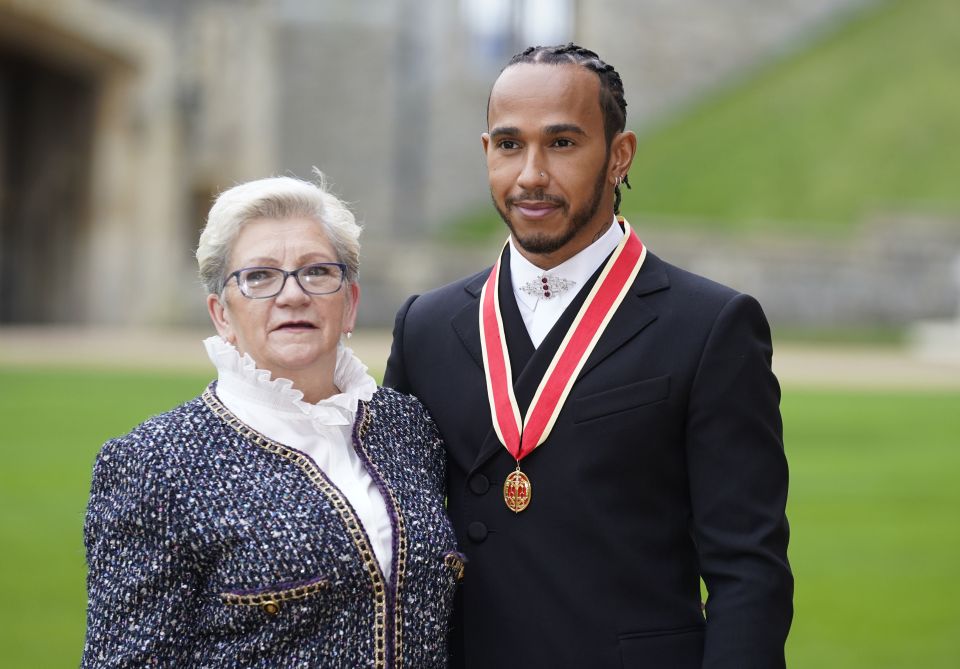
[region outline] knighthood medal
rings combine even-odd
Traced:
[[[646,248],[626,221],[622,219],[624,234],[616,249],[606,262],[599,277],[577,314],[543,377],[523,419],[514,393],[509,355],[498,297],[501,264],[499,259],[484,284],[480,299],[479,322],[485,376],[493,426],[498,438],[517,463],[517,468],[507,476],[503,488],[504,503],[511,512],[520,513],[530,505],[533,487],[529,478],[520,468],[520,461],[546,441],[579,373],[613,315],[632,284],[646,257]]]
[[[506,477],[503,489],[504,500],[508,508],[515,513],[525,510],[530,503],[532,490],[530,481],[526,474],[521,471],[518,463],[517,468]]]

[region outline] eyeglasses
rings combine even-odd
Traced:
[[[293,276],[301,289],[306,293],[312,295],[330,294],[339,291],[343,283],[346,267],[344,263],[322,262],[311,264],[289,271],[273,267],[248,267],[233,272],[227,278],[227,284],[231,278],[235,277],[240,291],[245,297],[253,299],[262,299],[274,297],[282,291],[288,277]]]

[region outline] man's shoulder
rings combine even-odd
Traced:
[[[681,295],[696,294],[703,298],[725,302],[739,295],[740,291],[709,278],[678,266],[664,260],[650,252],[647,261],[650,271],[662,274],[674,295]]]
[[[654,306],[661,314],[670,313],[685,328],[707,327],[713,328],[718,319],[725,316],[736,321],[766,323],[766,318],[762,306],[754,296],[688,270],[655,258],[649,270],[661,273],[664,283],[669,286],[669,290],[664,290],[652,297],[662,300]]]

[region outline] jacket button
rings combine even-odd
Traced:
[[[469,484],[470,489],[477,495],[483,495],[489,490],[490,486],[489,478],[482,474],[477,474],[471,478]]]
[[[479,543],[484,541],[488,534],[488,530],[485,524],[478,521],[476,521],[469,524],[467,533],[469,538],[474,542]]]

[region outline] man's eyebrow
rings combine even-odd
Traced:
[[[583,136],[586,136],[586,132],[579,126],[575,124],[556,124],[547,126],[544,129],[544,134],[550,135],[567,134],[575,134]]]
[[[516,136],[520,134],[519,128],[515,127],[496,127],[489,132],[490,138],[495,138],[505,136]]]
[[[579,126],[575,124],[566,123],[564,124],[554,124],[543,127],[543,134],[547,135],[574,134],[585,137],[587,133]],[[520,134],[519,128],[510,126],[495,127],[489,132],[489,136],[493,139],[501,137],[514,137]]]

